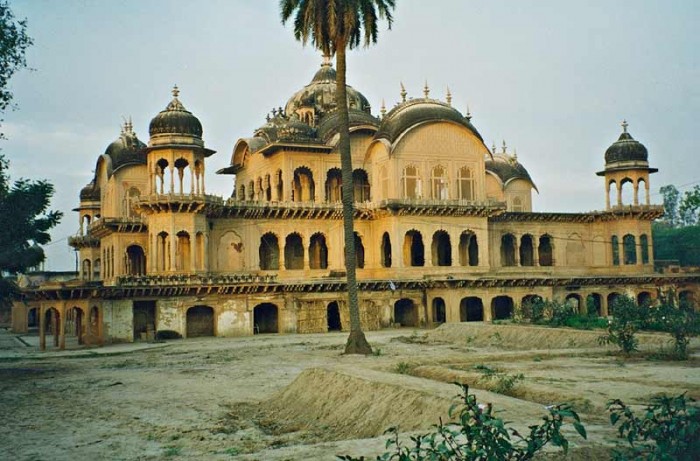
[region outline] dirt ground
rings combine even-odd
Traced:
[[[154,460],[158,459],[331,460],[338,454],[373,456],[384,451],[384,429],[397,425],[405,433],[427,430],[443,416],[459,390],[451,381],[469,383],[480,402],[490,402],[520,429],[537,422],[545,412],[544,405],[568,401],[579,411],[590,435],[587,442],[568,431],[574,449],[568,459],[605,459],[605,453],[617,440],[607,421],[604,404],[613,397],[637,404],[661,393],[700,396],[700,361],[697,342],[693,342],[694,357],[688,362],[656,360],[649,353],[668,346],[666,336],[645,335],[641,338],[646,354],[627,360],[596,344],[597,333],[534,327],[481,324],[448,324],[434,330],[392,329],[367,334],[376,352],[375,356],[341,356],[346,334],[264,335],[242,338],[205,338],[109,346],[104,348],[41,352],[26,346],[11,333],[0,329],[0,411],[4,419],[0,433],[0,460]],[[496,381],[483,378],[485,369],[509,375],[524,374],[509,396],[495,393]]]

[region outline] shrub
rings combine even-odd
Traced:
[[[660,326],[661,330],[670,333],[674,341],[674,350],[676,357],[681,360],[686,360],[688,357],[688,346],[691,338],[698,335],[700,331],[700,316],[694,310],[683,307],[677,308],[670,304],[663,304],[654,310],[654,323]]]
[[[414,366],[406,362],[401,362],[397,363],[395,367],[395,372],[401,374],[410,374],[411,370],[415,367]]]
[[[638,341],[635,335],[639,329],[642,322],[639,309],[634,300],[626,296],[621,296],[614,301],[611,309],[613,314],[613,319],[609,322],[607,334],[599,337],[598,340],[600,344],[614,344],[618,346],[622,352],[628,355],[637,350]]]
[[[619,437],[626,439],[630,446],[628,450],[615,450],[613,460],[643,459],[652,460],[695,460],[700,459],[700,412],[694,404],[694,400],[682,394],[676,397],[661,396],[653,398],[644,411],[642,417],[637,417],[633,411],[620,400],[613,400],[608,403],[608,410],[610,414],[610,422],[614,426],[620,423],[618,430]]]
[[[540,298],[536,298],[527,301],[522,304],[521,309],[521,314],[523,318],[529,319],[531,323],[541,323],[544,319],[545,315],[546,303],[547,302]]]
[[[569,318],[576,316],[577,314],[574,308],[570,303],[566,302],[561,303],[554,301],[550,303],[551,305],[551,317],[549,321],[549,324],[556,327],[565,326]]]
[[[567,453],[569,442],[560,431],[566,419],[571,419],[576,430],[583,438],[587,437],[585,429],[581,423],[578,414],[567,405],[548,406],[549,415],[545,416],[541,425],[529,425],[530,433],[526,435],[521,434],[495,415],[491,404],[484,405],[478,404],[475,396],[470,393],[467,385],[457,384],[462,390],[460,396],[461,402],[452,406],[449,411],[450,417],[458,416],[458,422],[445,424],[440,420],[434,431],[426,434],[410,437],[411,446],[403,446],[399,440],[397,428],[390,428],[386,433],[391,434],[386,446],[391,450],[375,458],[379,461],[468,460],[528,460],[549,443],[561,447]],[[345,455],[337,458],[347,461],[364,461],[364,457],[356,458]]]
[[[171,330],[160,330],[156,332],[156,339],[159,340],[182,339],[182,335],[179,333],[175,331]]]

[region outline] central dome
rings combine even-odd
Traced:
[[[313,116],[320,118],[332,111],[337,107],[336,102],[336,72],[329,59],[325,57],[320,69],[316,73],[309,84],[294,94],[288,101],[285,107],[285,113],[289,116],[296,114],[303,120],[305,120],[305,109],[309,109],[313,110]],[[348,85],[347,92],[348,108],[370,113],[370,105],[365,96]]]

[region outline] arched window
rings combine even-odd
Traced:
[[[501,239],[501,266],[515,266],[516,262],[515,256],[516,238],[511,234],[504,234]]]
[[[534,261],[533,240],[531,235],[526,234],[521,237],[520,250],[519,248],[520,256],[520,266],[534,266]]]
[[[204,236],[202,232],[197,232],[195,236],[195,270],[200,271],[204,270],[204,259],[205,249]]]
[[[130,187],[125,195],[124,204],[124,209],[123,214],[128,217],[137,217],[138,215],[133,208],[138,199],[140,195],[139,189],[135,187]]]
[[[637,263],[636,246],[636,241],[635,236],[630,234],[626,234],[623,238],[623,246],[624,256],[623,260],[625,265],[633,265]]]
[[[263,184],[264,190],[264,200],[268,202],[272,200],[272,193],[271,178],[269,174],[265,175]]]
[[[512,201],[512,211],[515,212],[522,212],[523,210],[523,206],[522,201],[520,197],[514,197]]]
[[[91,280],[92,276],[93,276],[92,271],[92,265],[90,259],[84,259],[82,265],[82,276],[83,280]]]
[[[169,236],[167,232],[162,232],[157,235],[157,245],[156,249],[157,253],[157,269],[160,271],[166,271],[170,269],[170,241]]]
[[[459,248],[460,262],[460,266],[478,266],[479,257],[478,256],[478,244],[476,235],[471,231],[464,231],[460,236]]]
[[[392,252],[390,236],[386,231],[382,236],[381,249],[381,263],[382,267],[386,267],[388,268],[392,267],[392,256],[391,252]]]
[[[342,201],[342,180],[341,171],[337,168],[333,168],[327,171],[326,186],[326,201],[331,203],[338,202]]]
[[[447,174],[445,168],[439,165],[433,168],[431,174],[431,198],[438,200],[445,200],[449,198],[448,189],[448,185]]]
[[[424,266],[425,261],[424,254],[424,246],[422,236],[417,230],[412,230],[405,233],[404,246],[404,266],[411,266],[415,267],[420,266]]]
[[[241,184],[238,189],[238,200],[243,201],[247,200],[246,199],[246,196],[245,185]]]
[[[127,259],[126,262],[126,273],[129,275],[144,275],[146,272],[146,257],[144,251],[142,247],[138,245],[130,245],[126,250]]]
[[[281,170],[277,170],[275,174],[276,188],[277,201],[283,201],[284,197],[283,193],[284,191],[283,179],[283,175]]]
[[[177,264],[176,269],[182,271],[189,272],[191,269],[190,259],[191,255],[191,248],[190,235],[185,231],[180,231],[177,235],[177,239],[176,256]]]
[[[418,168],[412,165],[404,167],[402,178],[403,197],[411,199],[416,198],[422,198],[422,188],[421,179],[419,175]]]
[[[360,169],[353,170],[353,193],[355,202],[365,202],[370,200],[370,186],[367,174],[364,170]]]
[[[553,266],[554,264],[552,237],[547,234],[540,236],[539,240],[538,251],[539,266]]]
[[[458,198],[464,200],[472,201],[475,199],[474,188],[475,190],[474,181],[474,177],[472,169],[467,167],[463,167],[459,169],[458,174],[457,186],[458,190]]]
[[[356,263],[356,268],[364,268],[365,264],[365,251],[363,243],[361,238],[357,232],[354,232],[354,240]]]
[[[622,205],[632,205],[634,201],[634,182],[629,178],[624,178],[620,183],[620,196]]]
[[[192,173],[189,167],[189,163],[185,158],[180,158],[175,161],[174,165],[177,170],[178,180],[178,193],[181,194],[187,193],[191,193],[192,189]]]
[[[611,239],[612,261],[613,265],[620,265],[619,242],[618,238],[616,235],[612,235]]]
[[[649,264],[649,246],[648,237],[646,234],[642,234],[641,236],[640,234],[639,242],[641,253],[642,264]]]
[[[247,191],[248,195],[247,199],[251,201],[255,201],[255,184],[253,180],[250,180],[248,184],[248,189]]]
[[[320,233],[316,233],[310,238],[309,253],[309,267],[312,269],[326,269],[328,266],[328,252],[326,244],[326,239],[324,235]]]
[[[285,247],[285,268],[289,270],[299,270],[304,268],[304,250],[301,236],[295,232],[286,236]]]
[[[271,233],[266,233],[261,237],[259,250],[260,266],[260,270],[279,270],[279,244],[277,236]]]
[[[379,171],[379,177],[381,185],[381,199],[385,200],[389,198],[389,183],[388,172],[386,166],[382,166]]]
[[[155,192],[157,193],[164,194],[165,188],[166,179],[166,175],[169,171],[169,163],[166,159],[160,158],[156,163],[155,171],[156,179]],[[168,186],[168,190],[170,190],[170,186]]]
[[[293,201],[298,202],[305,202],[314,201],[315,195],[315,185],[312,172],[308,167],[300,167],[295,170],[293,180]]]
[[[452,266],[451,244],[449,236],[447,232],[441,230],[434,233],[431,247],[432,253],[432,262],[434,266]]]

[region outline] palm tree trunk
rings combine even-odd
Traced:
[[[349,119],[346,89],[346,49],[344,44],[336,48],[336,65],[337,69],[336,90],[336,102],[339,113],[339,149],[341,161],[343,221],[345,250],[345,262],[347,278],[348,302],[350,317],[350,325],[351,329],[345,349],[345,354],[371,354],[372,350],[361,328],[358,300],[358,293],[356,277],[356,259],[354,239],[354,203],[352,173],[352,163],[349,132]]]

